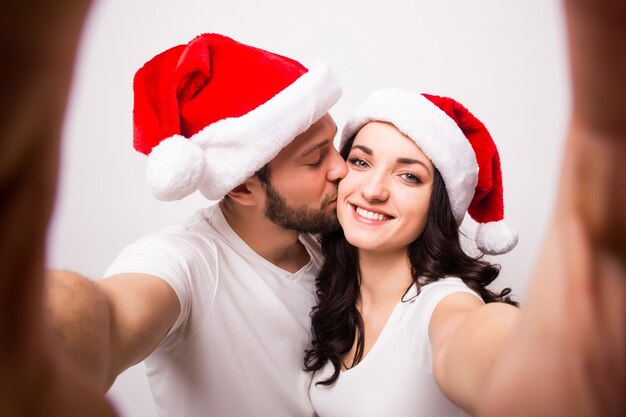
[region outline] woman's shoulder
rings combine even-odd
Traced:
[[[418,297],[427,295],[429,298],[437,294],[447,294],[457,292],[465,292],[474,294],[480,298],[480,296],[465,283],[460,277],[448,276],[423,285],[420,288]]]
[[[461,278],[450,276],[425,284],[418,288],[417,284],[414,284],[404,297],[404,301],[413,304],[410,309],[419,312],[420,316],[429,318],[439,303],[448,296],[455,294],[460,294],[472,297],[476,297],[482,304],[483,300],[479,294],[468,286]]]

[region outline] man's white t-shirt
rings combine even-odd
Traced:
[[[334,368],[330,362],[314,376],[311,387],[311,401],[319,417],[378,417],[382,416],[405,417],[458,417],[466,415],[442,394],[435,382],[432,370],[432,350],[428,330],[432,313],[439,302],[448,295],[459,292],[467,292],[481,298],[458,278],[445,278],[422,287],[418,296],[415,284],[404,297],[412,301],[398,303],[392,312],[378,338],[364,359],[353,368],[341,372],[336,382],[329,386],[316,385],[317,382],[327,379],[333,372]]]
[[[178,417],[281,417],[314,416],[308,393],[311,377],[302,370],[304,351],[310,339],[310,312],[315,300],[314,292],[316,276],[322,263],[322,257],[317,243],[310,235],[301,235],[300,239],[309,252],[310,262],[295,274],[279,268],[254,252],[229,226],[219,207],[215,205],[198,212],[185,223],[145,237],[125,248],[106,272],[105,276],[131,272],[145,273],[160,277],[170,284],[179,298],[181,309],[179,318],[159,347],[146,359],[147,375],[159,416]]]

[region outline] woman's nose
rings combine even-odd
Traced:
[[[382,179],[371,176],[363,185],[361,191],[362,196],[369,201],[386,201],[389,197],[389,190],[387,185]]]

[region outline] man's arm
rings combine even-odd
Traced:
[[[29,416],[68,417],[88,416],[109,417],[114,414],[111,408],[94,388],[71,369],[63,366],[59,360],[46,328],[42,309],[43,275],[45,234],[54,200],[57,172],[59,135],[79,34],[90,2],[86,0],[73,0],[58,2],[22,0],[0,2],[0,60],[3,64],[0,68],[0,190],[0,307],[0,415],[7,417]]]
[[[58,346],[68,363],[90,380],[104,393],[122,371],[142,360],[153,351],[177,319],[180,309],[177,296],[169,284],[160,278],[145,274],[121,274],[98,281],[92,281],[77,274],[65,271],[50,271],[47,276],[45,293],[48,319]]]

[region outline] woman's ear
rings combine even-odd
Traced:
[[[262,203],[265,195],[262,185],[258,178],[255,175],[247,179],[244,183],[236,187],[227,194],[229,198],[244,206],[253,206]]]

